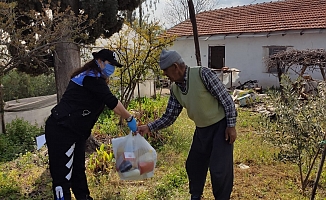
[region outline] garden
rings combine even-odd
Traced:
[[[282,101],[280,91],[270,90],[268,101],[255,103],[259,104],[272,104],[276,108],[274,116],[267,116],[254,111],[254,105],[245,107],[238,107],[238,118],[237,125],[238,137],[234,145],[234,169],[235,173],[234,186],[231,199],[310,199],[316,184],[314,199],[326,199],[326,179],[325,166],[320,169],[323,147],[322,143],[325,117],[324,108],[324,98],[317,98],[304,102],[299,102],[290,88],[285,87],[283,95],[287,101]],[[188,181],[184,165],[191,142],[194,129],[194,123],[188,119],[186,112],[182,112],[176,122],[170,127],[144,137],[155,148],[158,157],[153,177],[139,181],[124,181],[120,179],[115,168],[115,159],[113,155],[111,143],[112,138],[128,135],[127,125],[119,123],[119,119],[109,110],[105,110],[92,130],[92,135],[101,145],[96,151],[87,153],[86,170],[91,193],[95,199],[125,200],[130,199],[188,199]],[[39,150],[35,150],[35,136],[42,134],[42,129],[21,119],[18,119],[7,125],[7,133],[0,136],[0,199],[51,199],[51,180],[48,167],[47,150],[45,145]],[[168,97],[163,95],[155,98],[145,98],[135,99],[130,102],[128,109],[133,111],[139,124],[145,124],[161,116],[164,112]],[[208,175],[203,195],[204,199],[213,199],[209,175]],[[315,184],[318,171],[321,171],[319,181]]]

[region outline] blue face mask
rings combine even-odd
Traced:
[[[102,70],[103,74],[107,76],[107,77],[111,76],[114,72],[115,70],[115,66],[114,66],[110,64],[105,64],[104,70],[103,68]]]
[[[102,70],[103,74],[107,76],[108,77],[113,74],[115,70],[115,66],[114,66],[110,64],[105,64],[104,70],[103,68]],[[99,67],[100,67],[99,63],[96,61],[95,61]]]

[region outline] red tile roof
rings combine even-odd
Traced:
[[[273,2],[242,6],[226,8],[202,12],[196,15],[197,27],[199,36],[206,35],[241,33],[253,33],[279,31],[292,30],[315,29],[326,29],[326,0],[283,0]],[[180,36],[189,36],[193,35],[191,21],[187,20],[171,28],[167,32],[167,34],[174,34]]]

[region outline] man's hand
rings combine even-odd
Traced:
[[[226,141],[229,140],[229,143],[232,144],[233,144],[236,139],[237,135],[237,133],[235,127],[227,127],[225,131],[225,139]]]
[[[148,126],[146,125],[142,125],[137,127],[139,128],[137,130],[139,134],[143,136],[148,133],[150,132],[150,130]]]

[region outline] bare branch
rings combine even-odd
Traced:
[[[87,16],[81,14],[77,16],[73,13],[69,7],[65,11],[60,11],[60,7],[58,7],[54,10],[49,10],[47,4],[42,4],[43,8],[41,13],[32,10],[29,12],[15,12],[15,4],[0,3],[0,58],[0,74],[2,75],[15,68],[21,71],[35,75],[52,72],[53,63],[53,51],[56,44],[61,43],[73,43],[77,44],[89,36],[83,32],[93,24],[97,20],[86,21],[88,20]]]
[[[182,22],[190,18],[188,5],[187,0],[170,0],[172,1],[167,1],[166,4],[167,5],[164,10],[166,14],[164,15],[166,23],[172,26],[173,26]],[[211,0],[193,0],[194,7],[195,11],[196,14],[205,11],[214,9],[217,5],[219,1]]]
[[[299,74],[303,74],[301,73],[304,72],[306,68],[312,71],[319,69],[324,69],[325,71],[326,61],[326,53],[325,49],[314,49],[300,50],[290,49],[292,50],[285,51],[281,51],[276,54],[272,55],[265,60],[265,62],[268,68],[273,68],[277,66],[279,64],[281,68],[285,70],[286,71],[290,69],[294,71]]]

